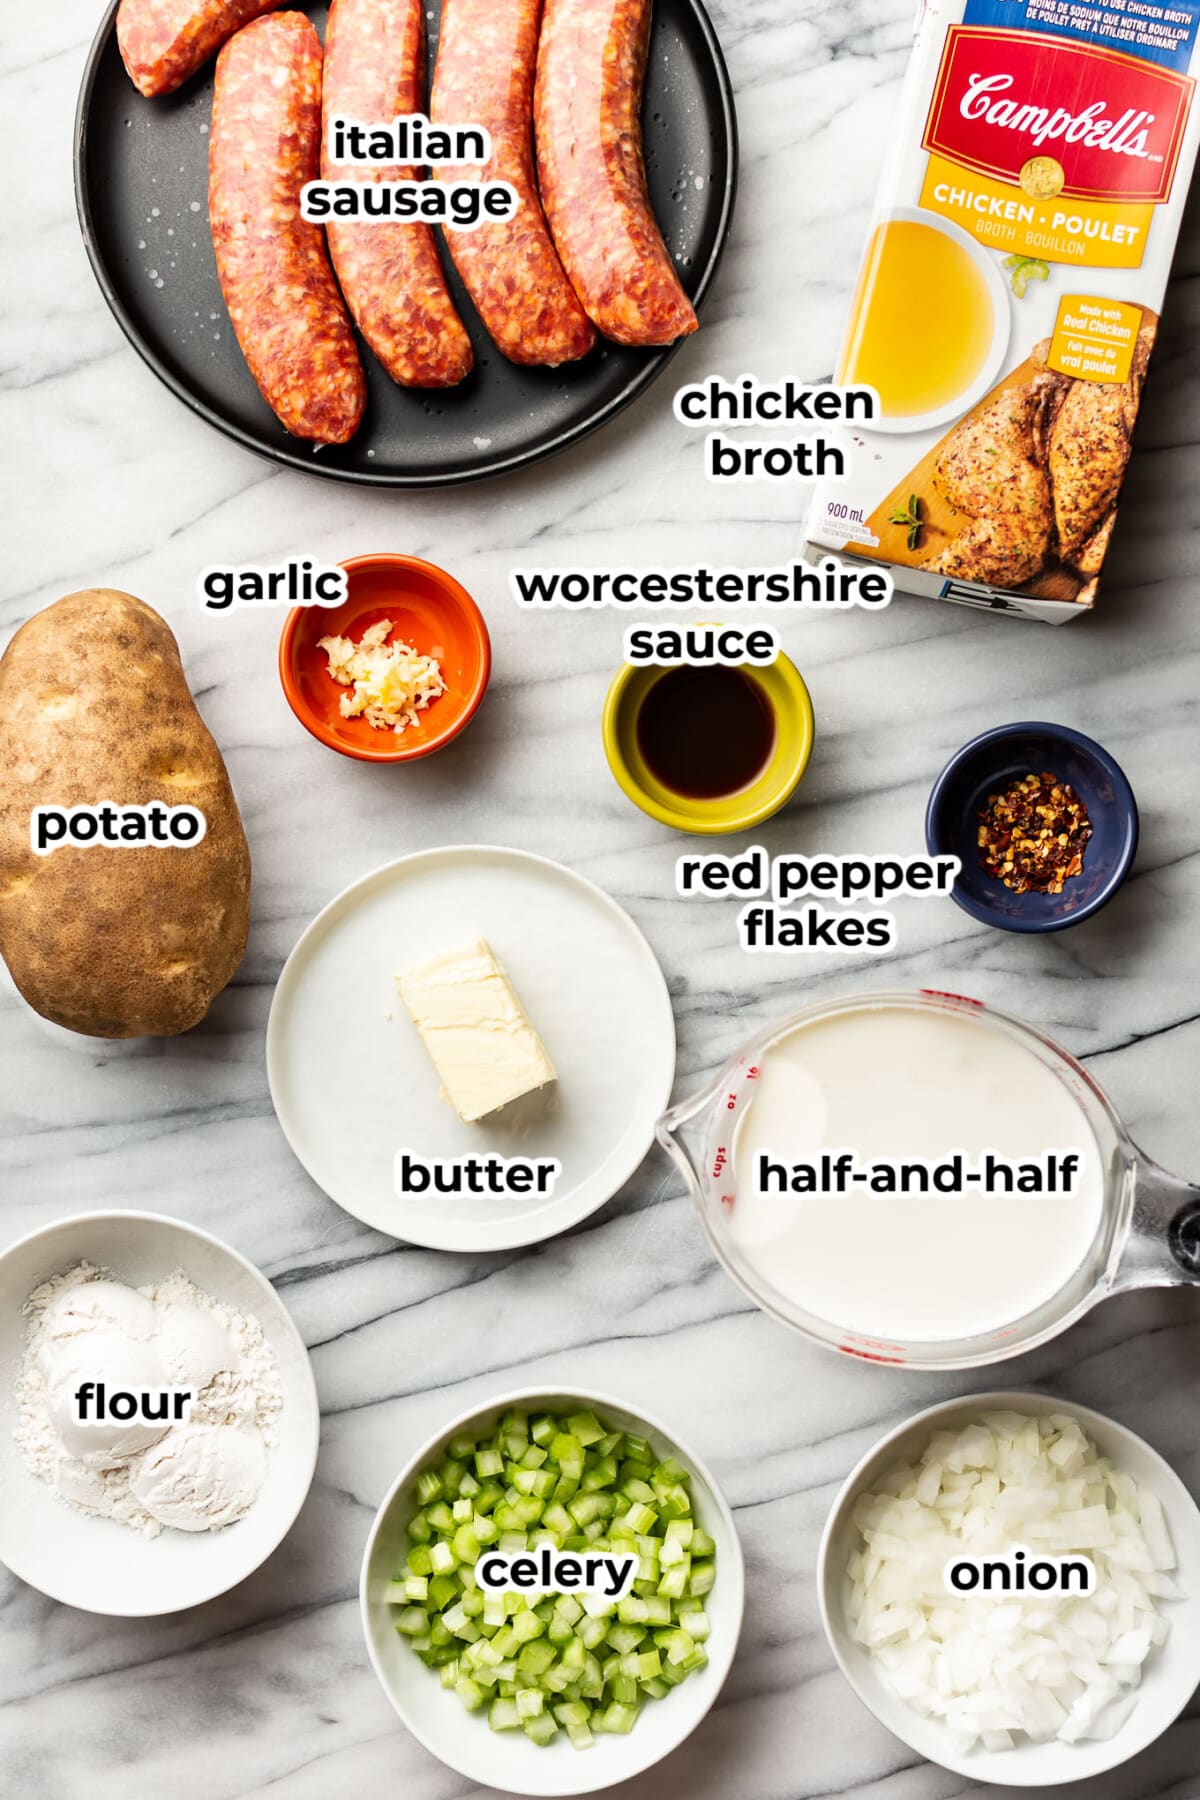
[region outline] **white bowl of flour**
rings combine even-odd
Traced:
[[[0,1562],[48,1596],[85,1610],[120,1616],[155,1616],[202,1604],[246,1578],[275,1550],[293,1524],[312,1482],[319,1436],[319,1408],[308,1355],[294,1324],[270,1283],[237,1252],[193,1226],[155,1214],[115,1211],[78,1215],[25,1237],[0,1258]],[[128,1373],[127,1387],[187,1387],[197,1394],[183,1423],[85,1429],[64,1418],[63,1393],[106,1369]]]

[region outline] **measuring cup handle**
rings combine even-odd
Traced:
[[[1174,1176],[1141,1154],[1132,1171],[1133,1211],[1128,1235],[1113,1280],[1113,1289],[1190,1284],[1200,1285],[1200,1188]]]

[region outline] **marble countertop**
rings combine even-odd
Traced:
[[[568,1236],[524,1252],[454,1258],[373,1236],[321,1195],[288,1151],[268,1101],[262,1038],[274,980],[304,924],[346,881],[407,850],[450,842],[499,842],[558,857],[609,890],[643,927],[667,974],[679,1027],[678,1093],[690,1092],[758,1024],[809,999],[887,981],[964,989],[1025,1015],[1085,1058],[1147,1151],[1183,1172],[1200,1166],[1195,1094],[1200,1058],[1199,814],[1196,807],[1197,400],[1200,396],[1200,206],[1188,216],[1109,576],[1096,617],[1061,630],[903,598],[886,612],[785,623],[785,645],[811,684],[818,750],[796,803],[757,836],[773,850],[917,850],[930,780],[960,741],[1008,717],[1050,716],[1097,733],[1126,767],[1143,807],[1137,870],[1107,912],[1074,932],[1038,940],[991,933],[948,904],[903,903],[898,949],[865,972],[852,957],[748,958],[735,946],[734,902],[685,907],[672,896],[677,840],[627,805],[602,760],[598,714],[623,638],[617,615],[524,617],[507,591],[513,564],[770,564],[797,552],[807,494],[795,487],[707,487],[700,438],[671,419],[671,376],[592,441],[529,473],[476,489],[388,496],[322,482],[257,461],[194,419],[143,367],[106,311],[78,240],[68,147],[75,93],[100,0],[64,0],[54,8],[8,8],[0,25],[0,111],[8,150],[0,359],[0,461],[8,504],[0,637],[57,596],[93,583],[126,587],[161,608],[179,635],[191,684],[228,761],[255,853],[254,920],[246,962],[204,1027],[179,1040],[107,1046],[57,1033],[0,988],[0,1242],[75,1210],[116,1204],[175,1212],[225,1237],[274,1279],[310,1347],[325,1416],[316,1482],[296,1529],[254,1579],[197,1612],[146,1623],[93,1618],[52,1603],[0,1570],[0,1789],[22,1800],[123,1800],[132,1791],[182,1800],[322,1800],[341,1792],[447,1800],[470,1791],[400,1729],[366,1662],[355,1601],[359,1555],[375,1506],[411,1449],[450,1415],[515,1384],[583,1382],[647,1399],[706,1455],[736,1508],[750,1579],[742,1647],[718,1707],[688,1745],[620,1800],[686,1793],[694,1800],[942,1800],[980,1787],[920,1761],[871,1718],[836,1671],[817,1617],[812,1567],[822,1522],[843,1475],[884,1429],[937,1398],[972,1388],[1035,1383],[1136,1426],[1200,1493],[1194,1381],[1200,1358],[1200,1295],[1123,1296],[1041,1351],[990,1375],[935,1377],[867,1369],[817,1351],[754,1309],[712,1260],[680,1182],[657,1152],[605,1209]],[[910,39],[908,0],[717,0],[713,8],[740,98],[745,167],[734,237],[699,338],[682,349],[672,375],[828,375]],[[386,547],[442,559],[483,603],[494,639],[495,677],[483,712],[457,747],[395,778],[333,757],[299,730],[273,676],[279,613],[206,615],[195,600],[195,575],[210,561],[343,556]],[[1187,1800],[1200,1794],[1200,1704],[1153,1749],[1113,1776],[1059,1791],[1066,1800]]]

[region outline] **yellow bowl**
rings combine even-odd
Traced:
[[[800,783],[811,755],[815,734],[812,702],[801,674],[783,653],[768,666],[741,665],[743,673],[759,685],[777,722],[774,746],[763,771],[749,786],[714,799],[692,799],[676,793],[659,782],[642,759],[637,740],[637,718],[648,691],[671,670],[664,666],[624,665],[617,673],[607,694],[602,725],[605,753],[614,776],[627,797],[646,814],[679,831],[703,835],[720,835],[743,831],[768,819],[785,805]]]

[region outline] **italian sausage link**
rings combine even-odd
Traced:
[[[118,44],[125,67],[136,87],[148,98],[173,92],[214,56],[224,42],[245,24],[282,4],[284,0],[120,0],[116,23]]]
[[[240,346],[261,393],[289,432],[304,439],[343,444],[355,433],[365,409],[365,381],[352,330],[328,258],[322,229],[300,216],[301,187],[319,174],[322,54],[316,31],[305,14],[286,12],[263,18],[241,30],[223,49],[217,63],[210,142],[209,211],[220,283]]]
[[[540,0],[444,0],[431,110],[433,121],[444,126],[482,125],[491,135],[493,157],[485,167],[440,168],[438,179],[496,179],[510,182],[520,196],[520,205],[511,221],[488,221],[469,231],[451,230],[446,234],[454,261],[487,330],[503,354],[514,363],[554,366],[580,358],[592,348],[596,335],[559,261],[541,208],[533,166],[532,105]]]
[[[545,211],[559,256],[588,315],[606,336],[627,346],[667,345],[699,326],[653,214],[645,175],[641,115],[653,0],[546,0],[537,67],[535,114],[539,182]]]
[[[326,232],[335,270],[360,332],[395,381],[409,387],[438,388],[459,384],[473,367],[473,349],[448,291],[432,228],[422,224],[363,223],[330,220]],[[369,181],[411,179],[414,169],[335,165],[329,153],[331,119],[338,114],[364,122],[385,122],[423,110],[425,98],[425,27],[422,0],[334,0],[326,31],[323,110],[322,179]]]

